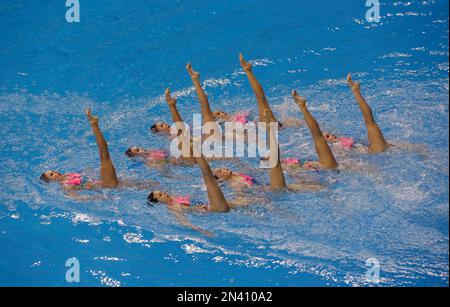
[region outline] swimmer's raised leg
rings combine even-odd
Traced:
[[[177,128],[178,131],[177,136],[179,136],[183,133],[185,132],[185,126],[182,118],[177,108],[176,103],[176,99],[171,96],[170,89],[166,87],[165,94],[165,98],[172,116],[172,120],[175,124]]]
[[[93,133],[94,133],[99,151],[100,159],[100,171],[101,183],[103,187],[110,188],[114,188],[119,185],[119,181],[117,177],[115,169],[110,156],[107,143],[102,134],[99,127],[99,121],[98,117],[92,115],[90,108],[85,110],[87,117],[90,122]]]
[[[369,141],[369,152],[373,153],[377,153],[384,152],[389,146],[384,137],[379,127],[375,121],[372,111],[370,107],[362,95],[360,89],[360,84],[352,80],[351,74],[348,74],[347,78],[347,82],[352,91],[355,98],[358,103],[360,109],[363,114],[363,116],[367,130],[368,137]]]
[[[202,172],[204,181],[207,188],[207,192],[211,211],[222,212],[228,212],[230,209],[230,207],[224,196],[224,195],[218,184],[208,163],[203,156],[195,159]]]
[[[273,190],[281,190],[287,188],[286,184],[285,179],[280,160],[280,152],[279,145],[277,141],[276,136],[270,124],[269,119],[270,117],[268,108],[265,112],[266,124],[268,126],[269,134],[270,160],[272,164],[272,159],[276,159],[276,164],[272,167],[271,167],[269,171],[270,185]]]
[[[275,117],[269,105],[265,94],[263,88],[257,79],[252,71],[252,65],[244,59],[242,53],[239,54],[240,63],[243,69],[246,74],[252,88],[256,96],[258,105],[258,110],[260,121],[266,121],[265,117],[266,115],[265,113],[268,109],[270,121],[274,122],[278,122]]]
[[[171,96],[170,90],[168,87],[165,91],[165,98],[169,107],[172,117],[173,122],[175,123],[178,131],[177,137],[180,141],[178,148],[180,150],[183,152],[183,161],[192,164],[196,163],[193,157],[193,153],[191,149],[189,141],[185,135],[186,127],[182,118],[177,108],[176,103],[176,99]],[[186,146],[186,150],[189,150],[189,155],[187,151],[183,151],[183,146]]]
[[[165,98],[169,107],[172,117],[173,122],[176,123],[181,123],[184,121],[183,120],[176,106],[176,99],[171,96],[170,89],[168,88],[166,88],[165,93]]]
[[[297,94],[296,90],[292,91],[292,95],[295,101],[299,107],[304,116],[304,118],[311,132],[319,159],[319,163],[322,168],[329,169],[335,169],[338,165],[330,148],[323,135],[317,122],[311,114],[307,108],[306,103],[306,99]]]
[[[191,63],[186,64],[186,68],[191,78],[197,93],[201,108],[203,120],[204,120],[204,123],[213,122],[215,122],[215,119],[211,110],[207,96],[204,91],[201,85],[199,80],[200,76],[199,73],[193,70],[192,67]]]

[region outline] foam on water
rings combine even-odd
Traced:
[[[312,177],[328,186],[325,191],[313,194],[290,193],[286,195],[268,194],[269,203],[236,210],[226,215],[191,215],[192,222],[215,233],[217,237],[211,240],[202,239],[179,226],[163,205],[150,209],[145,204],[146,190],[104,191],[107,201],[80,203],[66,198],[57,186],[45,185],[39,182],[38,175],[43,170],[56,168],[64,172],[86,170],[95,174],[98,165],[96,148],[82,113],[83,107],[95,103],[96,114],[100,114],[102,128],[107,136],[119,176],[159,180],[164,188],[174,193],[184,193],[193,189],[193,196],[206,200],[200,184],[194,187],[190,181],[183,179],[192,176],[201,184],[198,170],[194,168],[174,169],[183,176],[178,180],[159,176],[157,171],[147,169],[140,164],[125,159],[122,151],[132,144],[155,147],[166,146],[167,140],[148,133],[149,122],[141,116],[146,108],[152,109],[159,106],[151,102],[140,106],[141,101],[127,101],[128,112],[119,111],[78,96],[59,97],[54,95],[40,96],[25,93],[1,96],[1,116],[9,118],[4,131],[11,136],[2,140],[2,148],[9,148],[12,154],[1,157],[4,169],[2,194],[3,204],[13,212],[20,211],[16,204],[27,204],[38,210],[45,210],[48,203],[52,204],[51,214],[40,218],[48,224],[55,218],[67,218],[75,224],[84,223],[95,226],[105,223],[116,223],[121,227],[139,227],[145,233],[125,233],[122,239],[131,244],[140,244],[152,249],[169,240],[185,242],[181,247],[187,254],[211,254],[210,258],[234,264],[268,268],[281,265],[297,272],[308,272],[339,283],[364,284],[364,260],[375,256],[383,265],[383,283],[398,284],[399,277],[406,284],[424,276],[447,278],[447,264],[448,230],[434,228],[448,213],[448,207],[440,195],[446,195],[446,181],[448,177],[448,154],[442,146],[448,132],[430,128],[429,119],[445,121],[448,114],[445,92],[440,89],[447,80],[441,80],[432,94],[424,89],[428,84],[402,82],[402,88],[395,82],[384,83],[380,81],[364,85],[365,93],[377,111],[379,120],[390,142],[418,143],[422,139],[420,150],[394,150],[378,156],[357,154],[345,158],[364,162],[372,167],[356,172],[342,170],[339,174],[317,174]],[[365,140],[363,121],[353,115],[358,111],[349,93],[341,83],[322,82],[302,90],[302,94],[312,98],[310,104],[312,112],[324,122],[327,130]],[[299,129],[291,128],[282,131],[283,151],[312,159],[315,155],[308,130],[304,127]],[[101,272],[92,272],[106,285],[121,285]],[[81,101],[78,105],[67,103],[56,109],[51,107],[61,99]],[[278,109],[288,108],[289,97],[283,96],[272,100],[286,101]],[[267,173],[260,171],[257,178],[267,183]],[[254,108],[249,97],[239,101],[248,101],[248,108]],[[402,108],[398,108],[394,101],[403,101]],[[427,101],[432,103],[418,105],[416,101]],[[183,113],[187,104],[179,103]],[[160,101],[158,96],[150,101]],[[289,180],[298,180],[295,176]]]

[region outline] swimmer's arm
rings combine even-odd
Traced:
[[[166,164],[158,167],[154,167],[158,173],[159,176],[166,178],[178,180],[189,180],[190,178],[186,176],[183,176],[175,172],[174,171],[168,164]]]
[[[231,208],[235,208],[244,207],[256,204],[260,204],[268,202],[267,198],[255,195],[249,195],[243,191],[236,191],[235,196],[230,202],[229,200],[229,204]]]
[[[152,180],[139,180],[123,179],[121,182],[121,186],[126,188],[145,189],[151,189],[156,187],[160,185],[160,183],[156,181]]]
[[[300,127],[305,123],[301,120],[296,118],[291,117],[288,117],[283,119],[282,118],[281,122],[283,125],[283,127]]]
[[[184,166],[191,166],[196,164],[194,163],[196,163],[194,158],[185,158],[181,157],[175,158],[177,157],[171,157],[170,159],[170,163],[175,165]]]
[[[174,209],[170,209],[170,211],[177,219],[179,223],[183,226],[199,232],[207,236],[212,237],[215,235],[211,232],[203,229],[199,227],[192,224],[181,211]]]
[[[107,199],[107,197],[103,195],[80,195],[77,190],[72,189],[68,188],[65,188],[64,191],[66,195],[67,196],[75,200],[80,201],[90,201],[103,200]]]
[[[159,163],[159,161],[155,161],[151,159],[147,159],[146,161],[145,159],[145,165],[150,168],[156,169],[160,169],[164,167],[165,165],[165,163]]]
[[[247,200],[249,199],[243,198],[238,198],[238,197],[233,199],[228,202],[230,207],[232,208],[236,208],[243,207],[251,205],[251,203]]]
[[[430,153],[426,145],[424,144],[415,144],[403,142],[397,142],[395,143],[389,143],[389,146],[400,150],[407,151],[414,151],[422,155],[429,157]]]
[[[298,192],[318,192],[324,189],[326,187],[322,185],[323,184],[312,182],[299,182],[292,184],[288,185],[288,189],[291,191]]]

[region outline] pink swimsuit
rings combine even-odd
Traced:
[[[243,174],[237,173],[239,174],[234,174],[237,176],[241,178],[243,182],[249,186],[253,186],[255,183],[255,179],[253,177]]]
[[[155,160],[162,160],[167,158],[168,156],[168,155],[165,151],[161,150],[149,150],[151,151],[147,152],[149,158]]]
[[[179,197],[173,197],[172,200],[172,202],[168,205],[171,206],[179,204],[177,205],[183,205],[188,207],[191,208],[195,207],[197,210],[198,211],[205,212],[210,211],[210,206],[206,204],[200,205],[201,204],[193,206],[190,200],[190,196],[177,196]]]
[[[82,174],[78,173],[68,173],[70,174],[66,174],[64,180],[62,181],[63,185],[70,186],[80,186],[82,183],[83,178]]]
[[[351,149],[353,147],[354,141],[352,138],[340,137],[342,138],[338,138],[338,142],[342,145],[341,146],[347,149]]]
[[[238,113],[233,116],[232,117],[232,121],[235,123],[239,123],[244,124],[248,123],[249,119],[249,113],[247,112],[240,112],[242,113]]]
[[[300,163],[299,159],[295,158],[285,158],[287,159],[283,159],[282,158],[281,163],[289,166],[296,166],[300,164]]]
[[[182,205],[191,206],[190,196],[180,196],[178,197],[173,197],[171,202],[170,204],[171,206],[177,204]]]

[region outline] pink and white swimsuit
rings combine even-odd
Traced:
[[[244,183],[248,186],[251,187],[254,185],[255,185],[256,181],[253,177],[243,174],[239,173],[234,174],[234,175],[239,177],[242,181]]]
[[[244,125],[245,124],[249,122],[250,118],[250,116],[248,112],[241,112],[232,116],[231,119],[234,123],[239,123]]]
[[[341,146],[347,149],[351,149],[352,148],[354,144],[354,140],[351,138],[344,137],[340,137],[339,139],[338,137],[338,141]]]
[[[166,159],[168,157],[168,153],[162,150],[151,150],[146,153],[148,158],[151,159],[155,160],[159,160]]]
[[[286,158],[281,160],[280,162],[283,164],[290,166],[296,166],[300,165],[300,160],[296,158],[293,158],[289,157],[291,158]]]
[[[194,205],[193,207],[191,200],[190,202],[190,196],[178,196],[176,197],[172,197],[172,201],[169,204],[169,206],[177,205],[181,205],[186,206],[190,208],[194,208],[198,210],[196,211],[200,211],[205,212],[210,211],[210,206],[205,204]]]
[[[70,173],[65,175],[63,180],[62,183],[63,185],[68,186],[81,186],[83,182],[83,178],[82,174],[78,173]]]

